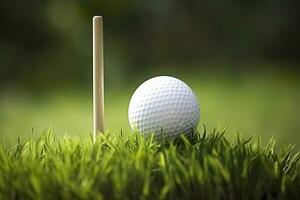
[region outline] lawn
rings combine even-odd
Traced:
[[[200,103],[201,113],[198,129],[202,133],[204,123],[210,131],[215,128],[220,130],[225,127],[229,126],[226,136],[229,140],[235,137],[235,131],[239,132],[243,137],[260,136],[265,143],[272,137],[277,138],[279,145],[290,144],[296,144],[295,148],[300,150],[300,125],[298,121],[300,117],[299,107],[300,97],[300,81],[295,75],[286,73],[251,73],[246,72],[237,76],[229,75],[220,72],[210,73],[199,72],[195,75],[189,73],[176,72],[172,75],[184,80],[194,91]],[[0,93],[0,140],[14,140],[19,136],[23,138],[38,136],[45,130],[51,128],[56,136],[60,137],[65,135],[72,136],[88,137],[87,133],[92,131],[92,99],[91,88],[82,89],[74,88],[58,88],[46,91],[42,94],[33,92],[11,91]],[[105,122],[107,131],[117,133],[121,130],[130,132],[127,116],[127,110],[131,94],[142,81],[158,74],[168,74],[167,71],[173,71],[166,69],[162,72],[148,73],[135,79],[116,84],[111,77],[107,78],[105,94]]]
[[[266,145],[262,145],[259,138],[250,138],[245,140],[237,136],[235,142],[229,142],[223,133],[212,132],[208,133],[204,132],[186,137],[182,136],[172,141],[157,141],[154,137],[144,138],[139,134],[121,132],[117,134],[103,134],[98,137],[96,143],[92,142],[91,137],[85,139],[65,137],[57,140],[53,134],[46,132],[38,138],[25,141],[19,140],[9,147],[0,145],[0,199],[208,199],[294,199],[300,199],[300,154],[292,151],[292,146],[284,146],[277,153],[274,149],[275,140],[270,140]]]
[[[116,87],[112,87],[111,79],[107,79],[105,103],[105,114],[106,134],[99,135],[95,144],[91,141],[92,114],[92,105],[91,88],[63,88],[37,93],[15,89],[9,89],[0,92],[0,199],[300,199],[300,174],[299,153],[300,147],[299,122],[300,82],[295,75],[282,73],[265,73],[253,74],[245,73],[238,76],[230,76],[219,73],[200,74],[195,75],[179,73],[173,75],[182,79],[193,89],[200,103],[201,113],[198,133],[188,137],[180,137],[173,141],[158,141],[153,138],[144,138],[139,134],[131,132],[127,119],[127,108],[131,95],[139,83],[150,75],[129,81]],[[227,126],[226,132],[221,131]]]

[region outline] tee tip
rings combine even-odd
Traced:
[[[102,16],[94,16],[93,19],[93,21],[102,21],[103,20]]]

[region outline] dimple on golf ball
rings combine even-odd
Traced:
[[[159,76],[150,79],[141,84],[132,95],[129,105],[128,114],[129,122],[132,130],[137,131],[147,136],[153,134],[158,137],[162,136],[168,138],[172,138],[177,136],[180,134],[189,134],[196,129],[200,116],[200,109],[196,98],[191,88],[182,81],[176,78],[168,76]]]

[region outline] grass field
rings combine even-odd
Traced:
[[[173,75],[181,78],[193,89],[200,103],[201,115],[198,130],[201,134],[196,134],[188,138],[180,138],[173,141],[156,141],[152,138],[145,139],[138,134],[131,134],[127,119],[127,108],[131,95],[139,83],[149,77],[142,77],[117,87],[111,87],[108,79],[106,91],[106,134],[100,136],[95,144],[92,143],[90,134],[92,125],[92,106],[91,89],[62,88],[37,94],[19,90],[9,89],[0,92],[0,199],[204,199],[300,199],[300,174],[299,153],[300,147],[299,122],[300,82],[294,74],[277,73],[243,74],[237,76],[226,76],[217,73],[196,75],[178,73]],[[217,133],[213,130],[221,130],[229,125],[225,133]],[[207,134],[203,124],[207,126]],[[241,137],[237,137],[237,131]]]
[[[249,72],[238,76],[228,76],[223,73],[197,73],[197,76],[180,72],[172,74],[188,83],[194,91],[200,103],[201,111],[200,123],[198,128],[201,133],[204,123],[210,130],[215,128],[220,129],[229,126],[227,137],[230,141],[237,130],[243,137],[260,136],[264,142],[274,136],[280,145],[287,144],[296,144],[295,148],[300,150],[300,125],[298,121],[300,117],[299,107],[300,97],[300,81],[294,74],[276,73],[266,73],[254,74]],[[56,136],[79,136],[83,138],[87,138],[87,132],[92,131],[92,102],[91,89],[61,88],[50,91],[48,89],[44,94],[40,94],[12,91],[0,93],[0,140],[10,139],[15,140],[18,136],[25,138],[32,137],[32,128],[34,136],[38,136],[41,132],[51,127]],[[131,94],[142,81],[152,76],[165,73],[160,73],[140,77],[124,84],[119,83],[117,87],[112,87],[111,79],[107,77],[105,105],[106,127],[108,132],[130,131],[127,116],[127,110]]]
[[[10,147],[0,145],[0,199],[208,199],[294,199],[300,199],[300,154],[293,151],[291,146],[282,147],[277,153],[274,149],[275,140],[270,140],[268,144],[262,145],[259,139],[252,138],[244,140],[237,136],[235,142],[231,143],[224,137],[224,133],[197,133],[188,137],[181,137],[171,141],[157,141],[152,137],[145,139],[139,134],[123,133],[116,134],[107,134],[99,136],[95,144],[89,139],[69,138],[57,139],[50,133],[44,133],[41,137],[27,141],[19,140]]]

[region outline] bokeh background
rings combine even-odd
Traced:
[[[201,119],[198,130],[203,131],[203,122],[209,130],[220,129],[229,125],[227,134],[230,139],[238,132],[245,137],[256,135],[266,140],[273,136],[282,144],[291,143],[300,146],[300,107],[300,93],[299,66],[300,60],[300,22],[299,1],[293,0],[282,1],[278,0],[228,1],[205,0],[201,1],[193,0],[186,1],[164,0],[142,1],[134,0],[124,1],[94,0],[90,1],[74,0],[15,1],[3,0],[0,5],[0,140],[4,141],[18,137],[26,138],[38,135],[50,128],[59,137],[65,135],[87,137],[92,130],[92,16],[101,14],[104,18],[105,60],[105,93],[106,129],[111,132],[128,131],[127,108],[131,95],[140,83],[156,75],[172,75],[185,81],[195,92],[201,105]]]

